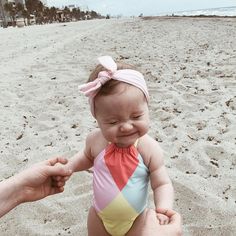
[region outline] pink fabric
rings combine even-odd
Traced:
[[[103,67],[107,69],[107,71],[102,71],[98,74],[98,78],[97,78],[93,81],[79,86],[79,90],[85,95],[89,97],[89,101],[92,115],[94,116],[94,98],[99,91],[103,84],[104,84],[111,79],[112,79],[124,82],[132,85],[135,86],[141,90],[144,94],[148,102],[149,96],[147,87],[143,75],[139,72],[135,70],[129,69],[125,69],[117,70],[117,65],[114,61],[110,56],[104,56],[98,58],[99,62]]]
[[[94,177],[93,183],[94,195],[95,193],[94,200],[94,206],[97,212],[99,212],[103,210],[107,205],[112,202],[112,201],[120,192],[119,188],[116,185],[108,168],[105,163],[104,157],[105,153],[105,149],[95,158],[94,162],[94,166],[93,179]],[[97,196],[104,196],[102,197],[95,197]]]

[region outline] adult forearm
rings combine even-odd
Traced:
[[[17,183],[17,179],[14,177],[12,177],[8,179],[1,182],[0,183],[0,217],[1,217],[18,205],[22,202],[22,197],[21,188]]]

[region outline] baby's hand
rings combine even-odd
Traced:
[[[159,213],[157,213],[157,217],[159,221],[160,225],[165,225],[169,223],[169,217],[163,214]]]
[[[64,176],[58,175],[60,176],[54,176],[52,177],[53,181],[57,184],[56,185],[60,186],[58,185],[64,185],[66,181],[68,181],[71,176],[72,172],[70,175]],[[55,166],[58,165],[63,165],[60,163],[56,163]]]

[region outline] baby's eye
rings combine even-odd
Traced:
[[[134,118],[132,119],[138,119],[143,115],[136,115],[132,117]]]
[[[114,125],[117,124],[118,121],[113,121],[109,122],[110,125]]]

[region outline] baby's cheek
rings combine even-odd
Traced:
[[[141,131],[142,131],[142,135],[146,134],[148,132],[149,128],[149,123],[147,122],[143,122],[142,127],[143,127]]]
[[[113,141],[112,140],[114,137],[114,131],[110,128],[109,128],[103,133],[104,137],[109,141]]]

